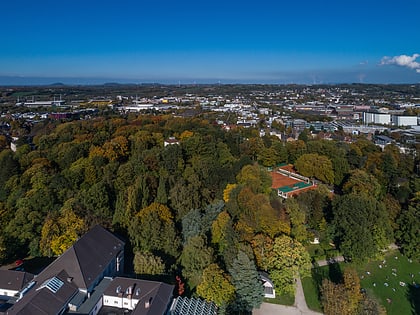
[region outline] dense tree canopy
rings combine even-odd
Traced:
[[[404,210],[398,220],[399,229],[397,233],[397,239],[402,248],[403,253],[409,257],[413,259],[420,259],[420,198],[419,200],[420,194],[413,201],[413,205],[408,206],[408,209]]]
[[[415,194],[420,190],[420,181],[414,171],[419,157],[401,153],[393,145],[382,150],[362,137],[351,142],[319,140],[310,136],[308,129],[297,141],[284,141],[268,135],[261,137],[257,128],[237,128],[226,132],[215,123],[213,116],[187,118],[153,114],[131,114],[124,116],[113,116],[68,122],[49,121],[33,131],[33,146],[21,141],[16,152],[6,149],[4,137],[0,139],[0,263],[9,262],[26,255],[58,256],[93,225],[100,224],[125,236],[132,252],[134,271],[140,274],[159,275],[182,275],[190,291],[219,305],[232,304],[229,310],[248,311],[261,303],[260,285],[256,269],[269,272],[279,293],[293,293],[295,277],[306,273],[310,265],[309,256],[304,247],[316,234],[328,245],[333,240],[343,255],[356,261],[374,257],[396,237],[397,243],[408,257],[418,258],[419,204]],[[288,200],[281,200],[271,188],[271,178],[267,168],[286,162],[293,163],[299,172],[327,184]],[[164,146],[164,140],[173,136],[179,140],[178,144]],[[28,134],[14,122],[16,134]],[[283,132],[291,134],[291,130],[278,124]],[[365,302],[366,309],[374,304]]]
[[[392,232],[384,205],[374,198],[364,195],[349,194],[341,197],[337,197],[334,201],[333,209],[334,219],[332,223],[335,229],[336,240],[344,255],[350,259],[361,261],[370,258],[376,257],[389,243]]]
[[[299,157],[295,162],[295,167],[299,173],[305,176],[310,177],[314,177],[319,180],[325,183],[330,184],[334,183],[334,175],[333,166],[331,160],[326,156],[314,153],[312,154],[305,154]]]

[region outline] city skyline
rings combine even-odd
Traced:
[[[24,0],[3,4],[2,29],[2,48],[0,52],[0,84],[43,84],[59,82],[70,84],[95,84],[108,82],[131,83],[143,83],[154,82],[170,84],[213,83],[300,83],[304,84],[339,83],[420,83],[420,20],[418,16],[420,4],[417,0],[406,0],[396,3],[373,0],[368,3],[358,0],[342,4],[328,0],[321,2],[305,1],[284,3],[271,1],[233,1],[226,3],[219,0],[203,3],[188,1],[171,2],[167,1],[141,3],[133,1],[118,2],[92,0],[87,2],[76,0],[68,4],[49,0],[39,3]]]

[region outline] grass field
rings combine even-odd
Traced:
[[[420,314],[420,263],[414,261],[410,262],[408,259],[397,252],[393,252],[386,256],[384,261],[377,261],[369,263],[362,269],[359,268],[359,274],[361,278],[361,287],[365,289],[369,293],[377,298],[386,309],[388,315],[416,314]]]
[[[384,260],[371,262],[362,267],[355,267],[358,271],[361,283],[361,287],[367,291],[367,293],[375,297],[386,309],[388,315],[413,315],[420,314],[420,262],[411,261],[397,252],[387,254]],[[335,282],[339,281],[341,277],[341,273],[345,266],[352,266],[349,264],[340,263],[327,266],[314,268],[312,271],[312,277],[307,277],[302,280],[306,301],[309,308],[318,311],[322,310],[319,300],[318,286],[322,281],[322,279],[327,278]]]
[[[305,298],[308,308],[309,308],[315,311],[322,312],[322,308],[319,299],[318,289],[312,277],[306,277],[302,279],[302,285],[304,290]]]
[[[281,296],[276,293],[276,298],[273,299],[269,298],[264,298],[264,302],[274,304],[286,305],[290,306],[294,304],[294,301],[295,299],[293,295],[283,295]]]

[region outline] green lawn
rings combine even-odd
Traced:
[[[411,315],[420,314],[420,287],[415,287],[420,284],[420,262],[411,261],[397,252],[393,252],[386,256],[385,261],[376,261],[369,263],[362,267],[357,267],[361,281],[361,287],[365,289],[369,294],[377,298],[380,303],[386,308],[388,315]],[[303,278],[302,282],[308,307],[316,311],[321,311],[319,299],[318,284],[321,284],[323,278],[328,278],[333,281],[337,281],[340,277],[342,270],[348,264],[340,263],[322,267],[312,268],[312,277]]]
[[[294,304],[294,301],[295,299],[293,295],[283,295],[281,296],[276,293],[276,298],[274,299],[268,298],[264,298],[264,302],[274,304],[286,305],[290,306]]]
[[[415,285],[420,285],[420,263],[415,261],[411,262],[408,259],[397,252],[393,252],[386,256],[385,261],[377,261],[367,264],[363,269],[359,268],[359,274],[361,278],[361,287],[367,290],[367,292],[375,296],[386,309],[388,315],[416,314],[420,314],[420,288],[416,288]]]
[[[318,312],[322,312],[322,308],[319,299],[318,289],[312,277],[306,277],[302,279],[302,284],[305,296],[305,298],[308,308]]]

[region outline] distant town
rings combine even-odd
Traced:
[[[393,141],[398,143],[402,151],[406,149],[406,144],[415,144],[420,133],[418,115],[420,111],[420,85],[365,85],[361,84],[308,86],[304,85],[183,85],[175,86],[154,84],[132,85],[107,84],[100,86],[83,87],[65,86],[58,84],[53,86],[31,87],[4,87],[0,89],[1,132],[9,137],[11,143],[18,141],[17,136],[9,133],[10,121],[19,120],[31,125],[46,119],[67,121],[75,119],[84,119],[110,112],[122,115],[133,113],[163,113],[189,117],[199,116],[205,113],[213,113],[214,121],[223,129],[256,127],[260,129],[261,135],[268,133],[276,136],[284,141],[296,139],[305,128],[327,139],[334,136],[334,132],[340,130],[349,135],[367,135],[379,145],[385,145]],[[372,139],[371,135],[387,133],[386,135]],[[392,134],[395,134],[398,141],[392,139]],[[283,126],[287,129],[280,130],[279,125]]]

